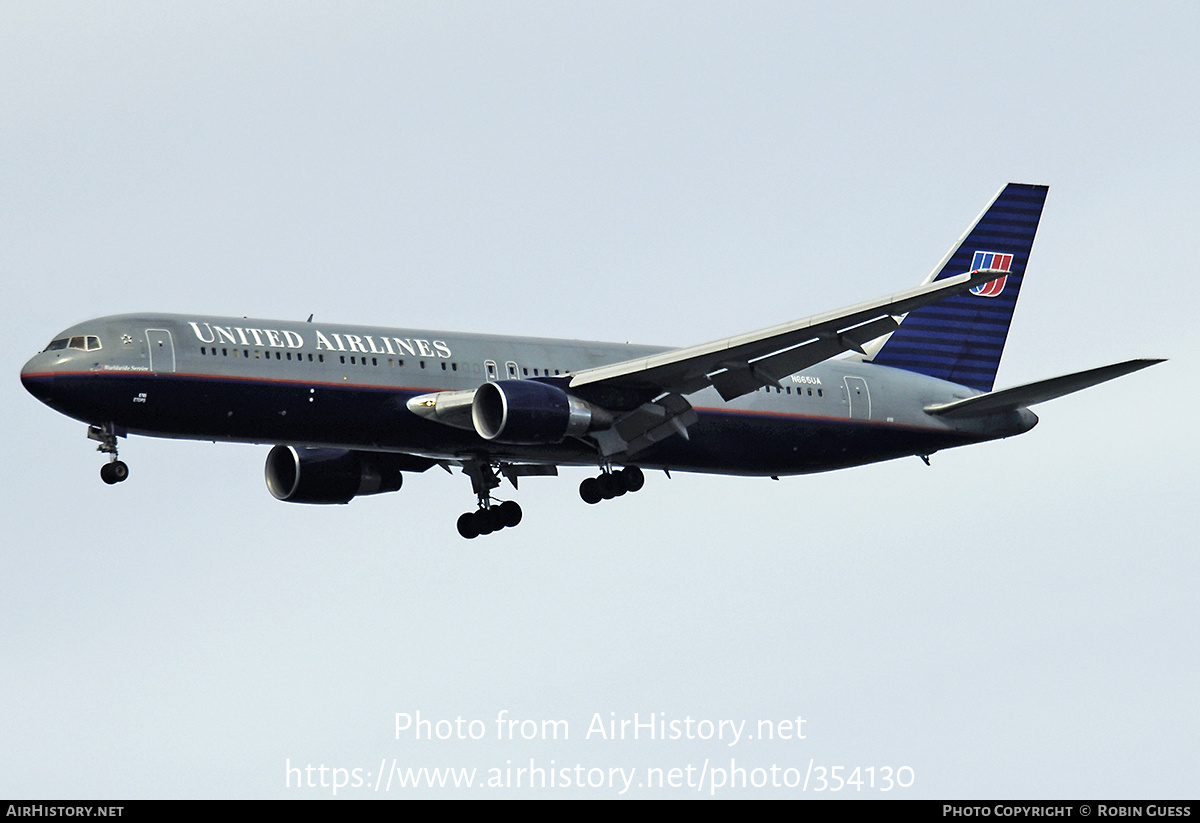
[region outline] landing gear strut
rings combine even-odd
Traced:
[[[615,471],[608,470],[593,478],[588,478],[582,481],[579,488],[580,497],[588,504],[595,504],[604,499],[610,499],[623,495],[628,492],[637,492],[644,486],[645,480],[642,470],[635,466],[630,466],[621,470]]]
[[[523,514],[521,508],[516,501],[496,502],[491,499],[490,492],[501,483],[492,464],[478,460],[471,460],[464,465],[463,470],[471,479],[473,488],[478,500],[478,509],[473,512],[467,512],[458,517],[457,526],[459,534],[467,540],[520,524]]]
[[[110,461],[101,468],[100,473],[101,479],[107,484],[111,485],[125,481],[128,477],[129,471],[128,465],[118,459],[117,438],[111,426],[88,426],[88,438],[99,442],[98,451],[110,455]]]

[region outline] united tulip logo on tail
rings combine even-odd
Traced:
[[[1009,271],[1011,266],[1013,255],[995,252],[975,251],[972,264],[972,271],[984,269],[994,269]],[[1003,291],[1007,277],[1001,277],[970,289],[971,293],[978,296],[991,297],[999,296]]]

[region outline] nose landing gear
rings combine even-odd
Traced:
[[[110,485],[122,482],[128,478],[129,471],[127,465],[123,461],[117,460],[113,460],[101,467],[100,473],[101,478],[105,483]]]
[[[104,426],[89,426],[87,434],[88,438],[99,442],[98,451],[110,455],[110,462],[101,467],[100,476],[104,483],[111,485],[125,481],[129,475],[129,469],[126,463],[118,459],[117,436],[111,425]]]

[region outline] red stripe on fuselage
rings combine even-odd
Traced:
[[[42,379],[64,377],[187,379],[209,382],[261,383],[275,385],[283,385],[376,391],[391,391],[420,394],[454,390],[442,388],[315,381],[251,376],[200,374],[176,372],[172,373],[100,371],[89,370],[68,372],[40,372],[23,374],[21,378]],[[934,432],[945,432],[943,428],[895,422],[767,410],[707,407],[697,406],[694,411],[707,414],[811,421],[821,423],[851,424],[884,428],[896,428]]]

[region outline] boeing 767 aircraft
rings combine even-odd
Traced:
[[[590,504],[642,489],[645,469],[767,476],[811,473],[913,455],[926,459],[936,450],[1028,432],[1038,419],[1027,407],[1162,362],[1148,359],[1133,360],[997,391],[993,384],[1047,193],[1046,186],[1010,184],[1001,190],[920,286],[865,303],[702,345],[675,349],[633,345],[312,323],[155,314],[120,315],[87,321],[64,331],[23,367],[22,382],[33,395],[54,409],[88,424],[88,434],[110,458],[100,475],[109,484],[125,481],[130,470],[117,454],[118,438],[133,435],[274,444],[266,459],[266,485],[277,499],[301,503],[347,503],[353,496],[399,490],[403,473],[458,466],[471,480],[478,508],[458,518],[458,531],[466,539],[516,525],[523,517],[518,503],[493,498],[502,478],[556,474],[559,465],[592,466],[600,473],[581,482],[580,496]]]

